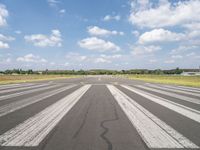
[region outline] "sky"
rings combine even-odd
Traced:
[[[15,68],[40,70],[47,69],[73,69],[77,70],[82,69],[86,70],[91,69],[115,69],[119,70],[126,69],[172,69],[177,67],[184,68],[197,68],[200,64],[200,0],[13,0],[0,0],[0,70],[12,69]]]

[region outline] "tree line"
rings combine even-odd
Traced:
[[[31,69],[28,70],[16,69],[1,71],[0,72],[1,75],[5,74],[6,75],[20,75],[27,74],[25,75],[34,74],[38,74],[55,75],[108,75],[125,74],[153,74],[160,75],[164,74],[168,75],[173,74],[180,74],[184,71],[191,71],[195,72],[199,70],[195,69],[185,69],[175,68],[177,69],[165,70],[157,69],[153,70],[143,69],[139,69],[121,70],[108,70],[102,69],[84,70],[48,70],[48,69],[41,71],[35,71]]]

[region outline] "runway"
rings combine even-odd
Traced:
[[[5,85],[0,85],[0,150],[194,150],[200,150],[200,88],[148,83],[141,81],[131,80],[109,76],[89,76],[78,78],[15,84]]]

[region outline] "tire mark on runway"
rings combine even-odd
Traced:
[[[114,116],[116,116],[112,119],[103,120],[100,125],[104,130],[104,132],[100,135],[103,140],[107,143],[108,149],[108,150],[112,150],[113,148],[113,146],[110,140],[108,140],[110,139],[106,137],[106,135],[109,131],[109,130],[108,126],[107,128],[105,124],[111,122],[119,120],[119,118],[116,108],[115,104],[110,101],[110,102],[113,106],[114,110]]]

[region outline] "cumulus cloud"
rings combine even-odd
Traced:
[[[181,55],[172,55],[171,58],[176,59],[182,59],[184,57]]]
[[[176,62],[173,60],[165,60],[164,63],[168,64],[172,64]]]
[[[0,34],[0,41],[11,41],[15,40],[15,38],[10,36],[6,36],[2,34]]]
[[[162,49],[158,46],[156,46],[152,45],[148,46],[139,45],[137,46],[132,47],[133,51],[131,53],[134,55],[147,55],[152,54]]]
[[[68,60],[78,62],[86,61],[88,58],[86,55],[82,55],[78,53],[70,52],[66,54],[65,58]]]
[[[6,9],[5,5],[0,4],[0,27],[3,26],[7,25],[7,23],[6,18],[7,18],[9,14],[7,9]]]
[[[9,48],[9,47],[8,43],[7,43],[0,41],[0,49],[5,49]]]
[[[111,61],[107,59],[103,58],[96,58],[95,61],[95,63],[111,63]]]
[[[78,45],[82,48],[88,49],[90,50],[94,50],[102,52],[107,51],[111,51],[115,52],[120,50],[120,47],[109,41],[106,41],[102,39],[95,37],[90,37],[88,38],[82,39],[82,40],[78,42]]]
[[[67,13],[66,12],[66,10],[64,9],[62,9],[58,12],[61,14]]]
[[[42,58],[39,56],[31,54],[27,54],[27,55],[20,57],[17,58],[17,61],[20,62],[25,62],[30,63],[28,62],[35,63],[47,63],[47,60],[43,58]]]
[[[140,27],[150,27],[148,28],[163,27],[169,26],[182,25],[187,24],[193,22],[200,22],[200,1],[198,0],[179,1],[175,3],[171,3],[167,0],[160,0],[158,4],[154,4],[154,5],[149,1],[142,0],[145,2],[143,4],[139,3],[138,4],[139,0],[137,1],[133,0],[131,5],[132,7],[131,13],[129,17],[129,20],[131,23]]]
[[[51,33],[52,31],[51,35],[47,36],[49,35],[40,34],[26,35],[24,38],[26,41],[34,44],[34,46],[43,47],[61,47],[62,45],[62,40],[61,36],[62,38],[60,31],[58,30],[52,30]]]
[[[5,49],[9,48],[9,44],[6,42],[9,42],[15,40],[15,38],[10,36],[6,36],[2,34],[0,34],[0,49]]]
[[[190,46],[186,45],[182,45],[180,46],[179,47],[172,50],[171,50],[170,54],[175,55],[184,53],[188,51],[194,50],[195,49],[199,47],[194,45],[188,45]]]
[[[183,40],[185,38],[185,34],[181,33],[177,33],[169,31],[170,30],[165,30],[161,28],[159,29],[155,29],[151,31],[143,33],[139,38],[139,43],[143,44],[146,43],[161,42],[177,41]]]
[[[108,21],[112,20],[119,21],[121,18],[121,16],[119,15],[114,16],[110,15],[106,15],[103,19],[104,21]]]
[[[97,26],[90,26],[86,29],[88,29],[88,33],[91,35],[96,36],[102,36],[117,35],[124,35],[124,33],[123,32],[119,32],[114,30],[112,31],[101,28]]]
[[[61,2],[58,0],[47,0],[48,4],[51,6],[57,6],[58,2],[59,3]]]
[[[139,31],[135,30],[131,32],[134,36],[138,37],[140,35]]]

